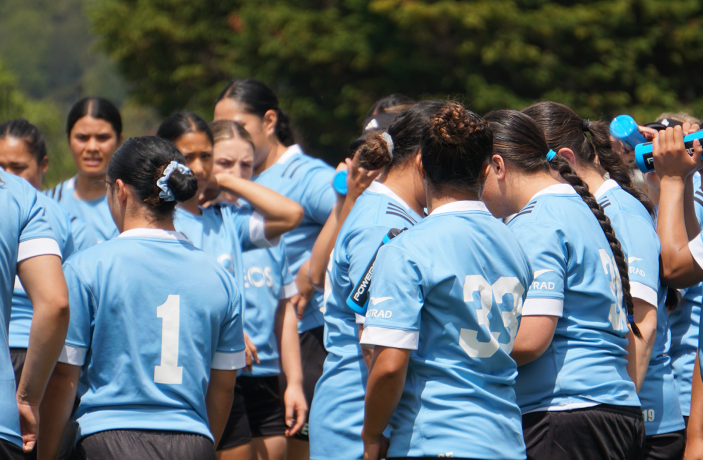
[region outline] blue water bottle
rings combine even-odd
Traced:
[[[347,187],[347,170],[341,170],[336,172],[333,178],[332,184],[333,188],[339,195],[346,196],[348,190]]]
[[[610,125],[610,131],[611,135],[623,143],[629,151],[634,150],[636,146],[647,142],[646,138],[638,131],[638,125],[632,117],[628,115],[621,115],[613,119]]]
[[[638,167],[642,173],[648,173],[654,171],[653,147],[651,142],[636,145],[635,152],[635,159]],[[697,139],[701,142],[703,142],[703,130],[701,130],[690,134],[684,137],[684,144],[690,156],[694,153],[693,141]]]

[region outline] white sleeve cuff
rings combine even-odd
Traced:
[[[277,237],[271,240],[268,240],[265,235],[265,222],[263,216],[257,212],[253,212],[249,221],[249,231],[250,239],[255,246],[262,248],[269,248],[278,245],[280,241],[280,237]]]
[[[75,347],[67,344],[65,344],[59,357],[58,362],[71,365],[78,366],[83,366],[87,354],[88,348]]]
[[[355,313],[355,320],[356,324],[364,324],[365,322],[365,316],[360,315]]]
[[[58,243],[54,239],[48,238],[38,238],[20,242],[18,250],[18,257],[17,261],[18,263],[24,260],[38,256],[45,255],[56,255],[62,257]]]
[[[632,297],[640,299],[652,305],[656,308],[658,308],[658,300],[657,291],[648,286],[638,282],[630,282],[630,288]]]
[[[703,240],[701,239],[702,235],[699,233],[694,239],[689,242],[689,249],[692,255],[699,267],[703,268]]]
[[[279,300],[284,299],[288,299],[299,293],[297,286],[295,282],[291,282],[291,283],[281,287],[279,295]]]
[[[404,349],[417,350],[419,342],[419,331],[413,331],[370,326],[365,327],[360,341],[361,345],[366,346],[370,345],[373,346],[377,345],[395,348]]]
[[[211,365],[211,369],[222,370],[234,370],[244,368],[246,365],[246,361],[245,351],[230,353],[215,352]]]
[[[563,315],[563,299],[539,298],[527,298],[524,303],[522,313],[523,316],[536,316],[540,315],[562,317]]]

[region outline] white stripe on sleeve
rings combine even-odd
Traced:
[[[631,290],[631,294],[633,298],[637,298],[643,300],[657,308],[658,306],[657,291],[656,291],[650,287],[638,282],[630,282]]]
[[[215,352],[211,365],[211,369],[222,370],[234,370],[244,368],[246,365],[246,361],[245,350],[240,352],[229,353]]]
[[[360,341],[361,345],[373,348],[368,345],[374,346],[376,345],[404,349],[417,350],[419,343],[419,331],[412,331],[372,326],[367,326],[364,330]]]
[[[24,260],[38,256],[45,255],[55,255],[62,257],[58,243],[54,239],[48,238],[38,238],[20,242],[18,250],[18,257],[17,261],[18,263]]]
[[[365,316],[360,315],[355,313],[355,320],[356,324],[364,324],[365,322]]]
[[[58,362],[71,365],[78,366],[83,366],[87,354],[88,348],[75,347],[67,344],[65,344],[59,357]]]
[[[277,237],[271,240],[267,239],[265,235],[265,226],[264,217],[257,212],[253,212],[249,221],[249,235],[253,244],[261,248],[269,248],[278,245],[280,241],[280,237]]]
[[[296,283],[295,281],[281,287],[279,295],[279,300],[284,299],[288,299],[299,293]]]
[[[563,299],[538,298],[529,298],[524,302],[522,316],[532,316],[541,315],[561,317],[563,316]]]

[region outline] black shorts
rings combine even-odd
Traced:
[[[324,325],[301,333],[299,338],[303,376],[303,389],[308,408],[311,408],[316,384],[322,375],[324,363],[328,354],[324,346]],[[293,438],[309,442],[308,429],[308,422],[306,422],[301,429]],[[285,383],[280,387],[285,388]]]
[[[20,381],[21,376],[24,364],[26,360],[27,350],[26,348],[10,348],[10,354],[14,372],[15,376],[15,381],[17,387]]]
[[[133,430],[111,430],[97,433],[82,439],[76,447],[75,460],[103,460],[146,459],[199,460],[216,460],[217,457],[211,440],[199,434],[169,431]]]
[[[23,449],[15,444],[9,441],[0,438],[0,460],[24,460],[24,456]]]
[[[230,449],[249,442],[256,437],[284,436],[286,430],[285,419],[285,411],[281,395],[278,376],[254,377],[245,376],[237,378],[235,388],[235,398],[230,416],[218,446],[218,450]]]
[[[594,407],[567,411],[545,411],[523,414],[523,430],[527,451],[527,459],[541,460],[546,459],[561,459],[580,460],[601,459],[638,460],[643,458],[645,441],[645,428],[640,407],[618,406],[602,404]]]
[[[679,460],[683,458],[686,441],[686,430],[682,430],[674,432],[657,435],[647,436],[645,444],[645,454],[644,459],[649,460]]]

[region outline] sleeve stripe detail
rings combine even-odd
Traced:
[[[211,365],[211,369],[222,370],[235,370],[243,368],[246,366],[246,362],[245,351],[231,353],[215,352]]]
[[[364,329],[360,343],[363,345],[369,345],[374,346],[376,345],[402,349],[418,350],[419,341],[419,331],[413,331],[371,326],[369,326]]]
[[[288,299],[299,293],[299,291],[295,282],[292,282],[284,286],[282,286],[279,295],[279,300],[284,299]]]
[[[563,299],[541,298],[528,298],[524,303],[522,313],[523,316],[532,316],[541,315],[561,317],[563,316]]]
[[[20,242],[18,252],[18,257],[17,261],[18,263],[24,260],[38,256],[45,255],[56,255],[61,258],[62,256],[58,243],[54,239],[48,238],[37,238]]]
[[[65,344],[59,357],[58,362],[76,366],[83,366],[87,353],[88,349],[86,348],[75,347],[67,344]]]
[[[701,238],[703,234],[698,234],[693,240],[689,242],[689,249],[692,255],[699,267],[703,268],[703,242]]]
[[[633,298],[637,298],[642,300],[652,305],[656,308],[658,307],[658,300],[657,291],[646,285],[642,283],[636,282],[631,281],[630,285],[631,287],[631,294]]]
[[[355,320],[356,324],[364,324],[365,322],[365,316],[360,315],[355,313]]]
[[[265,224],[263,216],[257,212],[253,212],[249,221],[249,235],[252,242],[255,246],[262,248],[269,248],[278,245],[280,241],[280,237],[277,237],[271,240],[268,240],[265,235]]]

